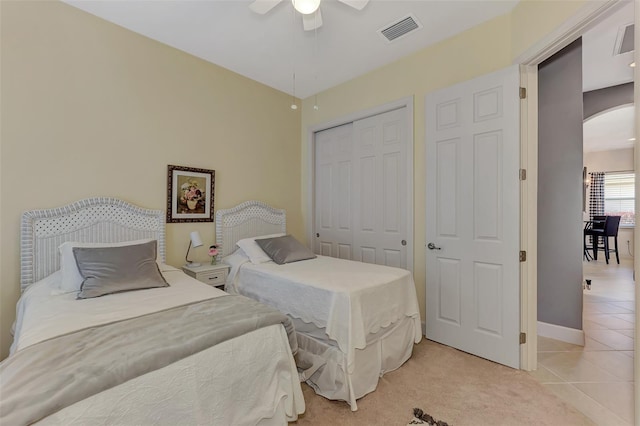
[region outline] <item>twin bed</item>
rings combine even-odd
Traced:
[[[231,268],[225,292],[203,284],[164,263],[164,212],[138,208],[125,202],[108,198],[87,199],[59,209],[31,211],[23,214],[21,250],[21,283],[23,294],[19,302],[11,355],[0,364],[0,380],[4,389],[0,404],[0,419],[12,424],[207,424],[270,425],[295,421],[305,408],[299,381],[304,379],[319,395],[348,402],[355,411],[357,399],[376,389],[380,375],[400,367],[411,355],[413,346],[422,336],[417,302],[411,273],[399,269],[322,257],[279,265],[265,258],[255,263],[236,242],[286,231],[286,213],[254,200],[216,214],[216,237]],[[100,247],[129,242],[156,241],[156,262],[166,286],[124,292],[119,290],[105,296],[78,300],[77,293],[65,288],[65,259],[57,253],[64,242],[100,243]],[[260,324],[247,329],[240,324]]]
[[[330,399],[344,400],[350,404],[352,411],[357,409],[357,399],[375,390],[380,376],[401,366],[411,355],[414,343],[419,343],[422,337],[419,311],[412,274],[406,270],[321,256],[284,264],[277,264],[255,253],[246,244],[245,240],[262,236],[283,235],[286,231],[286,212],[257,201],[248,201],[230,209],[218,210],[216,214],[216,240],[222,246],[224,261],[232,266],[225,290],[231,293],[242,294],[276,308],[290,317],[294,324],[299,348],[296,359],[302,377],[317,393]],[[241,241],[243,249],[237,246]]]

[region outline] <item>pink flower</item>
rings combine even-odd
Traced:
[[[208,255],[214,257],[212,256],[216,256],[219,254],[219,250],[217,249],[221,246],[215,245],[211,245],[209,249]]]

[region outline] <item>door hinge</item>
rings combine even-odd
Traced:
[[[526,99],[526,96],[527,92],[525,87],[520,87],[519,90],[519,98],[522,99]]]
[[[521,332],[519,336],[519,343],[521,344],[525,344],[526,342],[526,333],[522,332]]]
[[[527,179],[527,174],[526,169],[520,169],[519,172],[519,177],[521,181],[523,181]]]
[[[519,252],[519,261],[521,262],[525,262],[527,257],[527,255],[526,251],[523,251],[523,250]]]

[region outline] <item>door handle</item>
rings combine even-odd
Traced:
[[[430,242],[429,244],[428,242],[427,248],[431,250],[441,250],[441,247],[434,246],[436,245]]]

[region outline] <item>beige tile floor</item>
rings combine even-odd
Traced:
[[[558,396],[574,406],[599,425],[624,426],[633,424],[633,350],[635,321],[634,288],[631,259],[621,259],[621,265],[616,264],[615,257],[608,266],[604,260],[584,262],[584,277],[592,280],[591,290],[584,290],[583,309],[583,326],[586,342],[584,347],[538,336],[538,370],[530,373]]]

